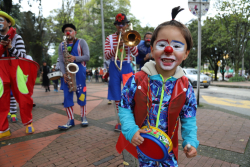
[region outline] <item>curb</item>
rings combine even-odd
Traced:
[[[209,85],[212,86],[223,87],[236,88],[241,88],[250,89],[250,86],[245,86],[231,85],[226,85],[214,84]]]

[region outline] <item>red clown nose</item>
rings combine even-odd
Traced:
[[[173,48],[170,46],[166,46],[164,50],[165,53],[172,53],[173,52]]]
[[[151,39],[147,39],[144,41],[149,42],[151,41]]]
[[[67,32],[66,35],[69,36],[70,34],[70,32]]]

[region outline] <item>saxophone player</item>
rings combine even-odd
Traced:
[[[86,118],[86,63],[90,58],[88,45],[84,39],[79,39],[75,37],[77,32],[76,31],[76,27],[72,24],[65,24],[62,28],[62,32],[67,36],[67,40],[66,40],[59,45],[59,59],[60,69],[63,75],[64,81],[62,84],[62,88],[64,92],[64,107],[66,110],[68,117],[68,122],[64,125],[58,126],[58,129],[65,130],[66,130],[74,126],[74,115],[73,108],[74,104],[73,99],[73,91],[71,91],[68,87],[68,82],[71,80],[68,76],[68,72],[66,69],[65,61],[69,62],[74,63],[78,66],[79,70],[78,71],[75,75],[76,84],[76,88],[77,102],[80,106],[82,122],[81,124],[84,128],[84,126],[88,126],[88,122]],[[68,51],[66,55],[65,57],[65,50]],[[63,43],[66,42],[67,44]]]

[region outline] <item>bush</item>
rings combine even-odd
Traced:
[[[234,75],[236,76],[229,78],[229,82],[240,82],[245,81],[247,80],[243,77],[238,75]]]

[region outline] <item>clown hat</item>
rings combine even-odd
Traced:
[[[10,19],[11,25],[12,26],[16,25],[15,24],[15,20],[9,15],[5,12],[1,11],[0,12],[0,16],[4,16],[3,17],[8,19],[9,21]]]
[[[119,24],[117,25],[128,23],[131,21],[128,21],[126,15],[122,13],[120,13],[116,15],[114,25]]]
[[[64,33],[64,30],[69,27],[75,30],[76,32],[76,27],[71,23],[67,24],[64,24],[62,28],[62,32]]]

